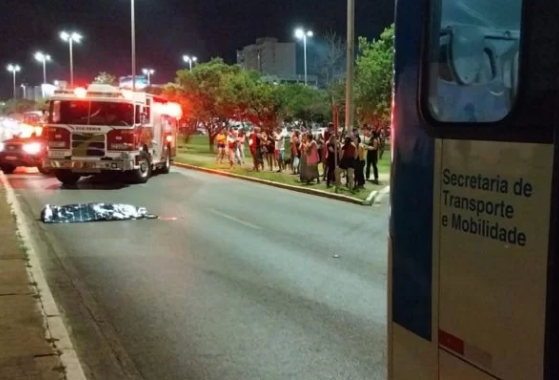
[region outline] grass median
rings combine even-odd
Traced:
[[[293,175],[290,170],[280,173],[267,170],[256,171],[252,170],[250,151],[245,147],[245,157],[247,157],[247,164],[244,166],[235,165],[231,168],[228,163],[220,164],[215,161],[216,154],[210,150],[207,136],[192,136],[188,143],[179,144],[179,151],[175,162],[226,172],[280,183],[295,186],[331,192],[337,192],[334,187],[328,188],[325,182],[321,181],[321,183],[308,185],[300,182],[298,175]],[[390,151],[386,150],[378,166],[382,184],[378,185],[368,182],[363,189],[352,190],[344,186],[338,188],[337,193],[355,198],[363,201],[374,190],[379,190],[388,184],[386,179],[389,172],[390,164]],[[286,152],[290,151],[289,141],[286,141]]]

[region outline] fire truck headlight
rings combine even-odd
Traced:
[[[1,142],[0,143],[0,152],[2,152],[4,150],[5,144]]]
[[[23,147],[23,151],[29,154],[36,154],[40,152],[42,147],[40,143],[31,143],[29,144],[25,144]]]

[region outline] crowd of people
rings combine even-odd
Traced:
[[[379,154],[382,149],[382,138],[380,130],[366,125],[359,130],[358,128],[339,134],[336,142],[333,124],[329,124],[322,132],[315,133],[304,128],[293,130],[290,134],[281,128],[268,132],[256,127],[248,134],[241,130],[228,129],[221,132],[216,136],[217,154],[216,160],[220,165],[227,159],[231,167],[236,164],[245,166],[245,148],[248,144],[254,171],[267,170],[280,173],[289,170],[294,174],[299,176],[301,182],[309,184],[315,182],[326,181],[328,188],[335,183],[336,166],[340,168],[347,187],[356,189],[364,187],[365,183],[373,176],[372,183],[379,184],[378,166]],[[290,151],[286,154],[286,139],[290,140]]]

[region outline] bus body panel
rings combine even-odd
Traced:
[[[557,62],[559,50],[552,44],[559,28],[547,19],[540,19],[546,6],[550,15],[559,13],[558,3],[542,1],[525,2],[522,25],[528,30],[520,30],[518,1],[493,6],[493,2],[446,0],[446,5],[459,5],[457,12],[474,5],[485,9],[467,14],[478,20],[487,20],[487,27],[456,30],[468,33],[457,36],[478,38],[477,32],[493,34],[491,45],[494,61],[482,67],[486,69],[496,62],[509,64],[498,68],[492,81],[474,86],[446,82],[436,75],[440,63],[430,49],[439,45],[440,1],[398,0],[396,13],[394,99],[392,137],[391,202],[388,283],[388,380],[485,380],[558,379],[557,349],[558,276],[555,272],[556,248],[558,176],[554,174],[559,166],[556,131],[559,117],[556,65],[550,68],[550,62]],[[476,189],[464,188],[452,184],[451,173],[474,176],[480,184],[483,177],[498,177],[508,182],[506,191]],[[518,54],[520,35],[533,43]],[[478,204],[491,210],[492,215],[479,215]],[[519,82],[520,104],[513,104]],[[452,207],[449,191],[459,198]],[[468,55],[467,43],[465,49],[452,51]],[[494,22],[510,20],[512,24]]]
[[[495,380],[495,377],[491,376],[459,359],[455,356],[448,353],[441,349],[439,357],[440,357],[440,380]]]
[[[521,143],[456,140],[441,140],[436,157],[442,161],[434,167],[436,188],[434,196],[440,215],[434,222],[440,228],[438,257],[440,270],[439,289],[439,345],[461,359],[499,378],[515,380],[543,378],[543,364],[548,245],[553,155],[553,145]],[[444,368],[441,361],[441,377]]]

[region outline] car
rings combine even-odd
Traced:
[[[50,174],[49,170],[43,168],[42,162],[46,154],[46,143],[43,138],[35,136],[30,137],[13,137],[0,143],[0,169],[6,174],[10,174],[14,172],[17,167],[36,167],[40,173],[47,175]]]

